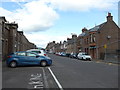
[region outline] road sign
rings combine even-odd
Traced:
[[[105,43],[104,48],[107,48],[107,45]]]

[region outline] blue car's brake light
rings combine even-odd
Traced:
[[[8,56],[8,58],[11,58],[13,56]]]

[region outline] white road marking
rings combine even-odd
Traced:
[[[43,88],[43,87],[42,74],[40,73],[41,74],[36,73],[38,74],[31,74],[31,78],[29,79],[29,83],[28,84],[33,86],[33,88]]]
[[[38,77],[34,77],[36,78],[30,78],[31,81],[36,80],[37,81],[41,79]]]
[[[43,88],[43,85],[35,85],[34,88]]]
[[[39,81],[33,81],[28,84],[33,84],[31,85],[35,84],[38,84],[43,85],[43,82]]]
[[[44,68],[42,68],[43,73],[43,77],[45,86],[45,88],[49,88],[49,87],[46,76]]]
[[[42,75],[37,73],[36,75],[32,74],[31,77],[41,77]]]
[[[60,89],[61,90],[63,90],[63,88],[57,79],[56,76],[55,76],[49,66],[48,69],[53,77],[55,81]]]

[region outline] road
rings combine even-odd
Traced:
[[[13,68],[9,68],[3,63],[2,75],[3,77],[3,83],[2,87],[5,88],[23,88],[34,89],[38,88],[42,89],[47,88],[57,88],[61,90],[62,90],[66,88],[118,88],[118,65],[112,64],[107,64],[103,62],[89,61],[85,61],[74,59],[70,59],[72,58],[58,56],[51,54],[49,54],[49,58],[50,56],[53,60],[53,62],[52,66],[47,67],[31,66],[21,67]]]

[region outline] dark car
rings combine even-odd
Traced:
[[[69,57],[72,58],[77,58],[77,55],[79,54],[75,53],[71,53]]]
[[[69,57],[70,55],[70,53],[66,53],[66,57]]]
[[[15,52],[9,55],[7,61],[6,60],[7,65],[14,68],[14,67],[18,66],[33,65],[39,65],[44,67],[45,66],[53,64],[52,63],[52,62],[51,58],[50,58],[46,56],[41,56],[35,53],[31,52],[21,51],[23,52]]]

